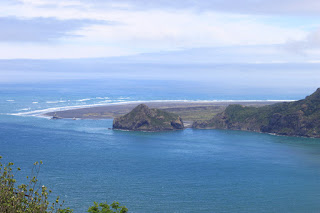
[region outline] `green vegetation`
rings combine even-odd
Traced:
[[[128,209],[124,206],[119,206],[121,205],[117,202],[114,202],[110,205],[107,204],[107,202],[101,203],[99,204],[97,203],[95,201],[93,206],[89,208],[88,212],[93,213],[127,213],[128,211]]]
[[[117,129],[121,129],[139,131],[161,131],[168,130],[183,129],[184,127],[183,123],[181,119],[178,115],[161,110],[157,109],[151,109],[143,104],[141,104],[136,107],[129,113],[119,118],[115,118],[113,124],[113,128]]]
[[[16,185],[15,173],[21,170],[20,168],[13,170],[14,163],[10,162],[6,164],[4,164],[0,161],[0,212],[3,213],[71,213],[74,211],[69,208],[63,208],[63,203],[65,203],[60,201],[58,196],[53,202],[49,203],[49,196],[52,190],[48,190],[45,186],[40,186],[38,183],[38,175],[41,169],[42,161],[34,163],[32,171],[32,175],[29,177],[27,175],[27,184]],[[128,209],[124,206],[120,206],[118,202],[113,202],[110,206],[106,202],[98,204],[99,203],[94,202],[94,205],[88,209],[88,212],[93,213],[127,213]],[[0,160],[3,158],[0,155]]]
[[[42,164],[42,161],[38,162],[35,162],[32,171],[32,176],[27,178],[27,184],[23,184],[16,186],[16,179],[14,179],[14,171],[12,167],[15,164],[11,162],[5,165],[0,162],[0,212],[12,213],[17,212],[37,213],[44,212],[55,212],[68,213],[73,211],[68,208],[62,208],[63,202],[61,204],[59,201],[59,197],[56,198],[54,202],[50,203],[48,200],[48,196],[52,192],[44,186],[39,186],[37,178]],[[18,168],[16,171],[20,171],[22,169]],[[0,155],[0,159],[2,158]]]
[[[222,112],[226,107],[227,106],[194,106],[190,107],[184,107],[164,108],[160,110],[179,115],[184,121],[202,120],[206,120],[211,117],[212,117],[218,113]],[[86,118],[96,119],[107,118],[112,118],[122,116],[130,112],[129,110],[124,110],[120,112],[106,112],[88,113],[81,115],[81,117]]]
[[[226,107],[227,106],[193,106],[191,107],[181,107],[169,108],[165,108],[162,110],[169,112],[179,115],[184,121],[204,120],[208,120],[206,119],[211,118],[214,116],[218,113],[222,112]]]
[[[226,129],[244,130],[262,132],[273,133],[283,135],[313,137],[320,137],[320,88],[316,92],[302,100],[298,101],[281,103],[260,107],[247,107],[239,105],[231,105],[226,108],[225,111],[214,116],[211,120],[194,122],[193,127],[196,128],[203,128]]]

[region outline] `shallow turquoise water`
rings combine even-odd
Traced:
[[[84,212],[95,201],[99,202],[116,200],[128,207],[131,212],[320,212],[320,139],[313,139],[275,136],[264,134],[236,131],[208,130],[196,130],[188,129],[181,131],[155,133],[115,131],[109,129],[112,125],[112,120],[49,120],[37,117],[9,115],[22,109],[37,110],[69,104],[67,102],[47,103],[56,100],[71,100],[72,104],[79,100],[93,98],[86,104],[91,104],[98,100],[92,97],[106,96],[116,101],[128,96],[130,100],[173,99],[196,99],[216,99],[233,98],[220,91],[209,95],[201,90],[196,90],[191,93],[180,85],[175,83],[176,90],[171,94],[161,83],[148,85],[134,90],[129,89],[137,86],[133,83],[124,88],[105,89],[108,85],[97,87],[88,92],[84,86],[77,89],[73,86],[35,88],[30,86],[8,87],[1,90],[0,141],[0,155],[4,156],[4,161],[13,161],[23,169],[18,177],[20,181],[29,174],[33,163],[38,160],[45,161],[39,176],[40,182],[54,191],[53,197],[58,194],[66,201],[66,205],[78,212]],[[237,98],[246,99],[249,94]],[[269,94],[266,99],[275,98]],[[289,96],[276,96],[283,99]],[[145,87],[153,88],[146,91]]]

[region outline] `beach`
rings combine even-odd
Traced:
[[[258,107],[272,104],[280,102],[278,101],[256,101],[251,101],[155,101],[143,102],[123,103],[111,104],[103,106],[97,106],[82,108],[51,112],[43,114],[43,116],[51,117],[55,115],[60,118],[69,119],[110,119],[121,116],[131,111],[135,107],[140,104],[146,104],[148,107],[161,109],[173,113],[178,114],[184,121],[205,120],[212,118],[216,114],[223,111],[228,105],[233,104],[239,104],[245,106],[253,106]]]

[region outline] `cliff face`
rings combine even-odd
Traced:
[[[182,120],[179,116],[172,113],[170,113],[157,109],[149,109],[146,105],[142,104],[135,108],[129,113],[121,117],[114,119],[113,124],[113,129],[119,129],[139,131],[165,131],[170,130],[183,129],[184,127]]]
[[[320,137],[320,88],[316,92],[302,100],[293,102],[276,104],[257,108],[255,107],[246,107],[239,105],[229,105],[224,112],[218,114],[210,120],[202,122],[194,122],[193,128],[218,129],[227,129],[251,131],[270,133],[282,135],[313,137]]]

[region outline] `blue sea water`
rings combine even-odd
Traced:
[[[0,84],[0,154],[5,162],[12,161],[23,170],[18,175],[18,181],[23,181],[25,176],[30,174],[33,162],[40,160],[44,162],[39,178],[44,185],[53,190],[52,198],[58,194],[65,202],[65,206],[73,208],[77,212],[85,212],[94,201],[118,201],[129,208],[130,212],[320,212],[320,139],[277,136],[249,132],[214,130],[200,130],[188,129],[181,131],[152,133],[117,131],[111,130],[113,120],[50,120],[36,116],[49,110],[105,104],[111,104],[134,101],[172,100],[294,100],[302,98],[310,93],[313,87],[300,92],[294,89],[284,90],[273,88],[251,88],[247,86],[232,88],[206,82],[185,81],[104,79],[87,81],[81,80],[17,84]]]

